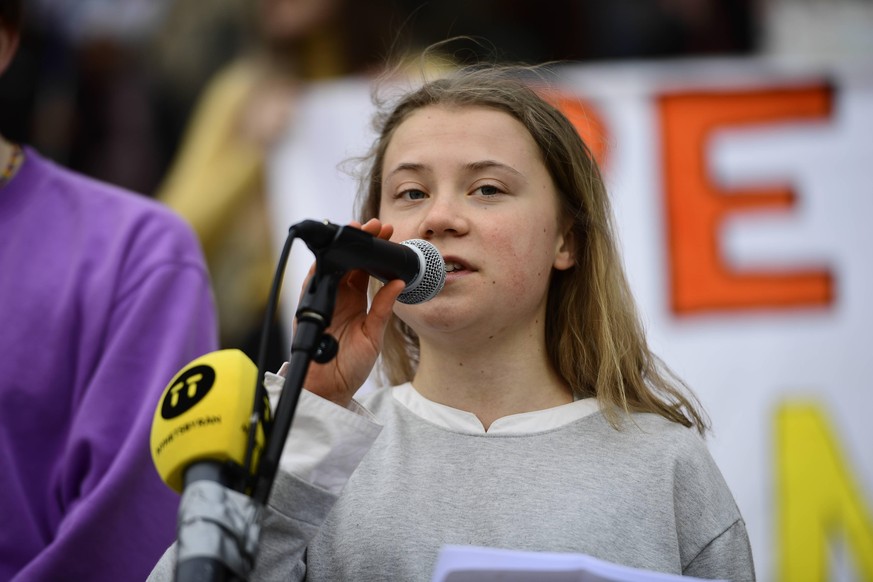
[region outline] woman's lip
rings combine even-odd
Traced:
[[[447,277],[457,273],[458,274],[466,272],[471,272],[476,270],[466,262],[458,257],[450,256],[445,256],[444,261],[446,265],[453,264],[459,268],[455,270],[446,272]]]

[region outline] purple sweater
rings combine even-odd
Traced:
[[[154,201],[67,171],[26,148],[26,160],[16,176],[0,191],[0,482],[0,581],[108,580],[143,580],[174,537],[178,497],[159,479],[150,457],[148,442],[152,418],[160,394],[172,376],[189,361],[216,348],[217,331],[210,285],[198,241],[182,220]]]

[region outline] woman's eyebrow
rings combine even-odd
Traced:
[[[489,169],[500,169],[516,175],[523,178],[523,174],[511,166],[495,160],[487,159],[468,163],[463,166],[465,170],[474,172]],[[411,162],[404,162],[399,164],[384,177],[387,179],[399,173],[407,171],[420,173],[431,172],[430,166],[421,163]]]
[[[496,168],[507,171],[520,177],[524,177],[523,174],[514,168],[504,163],[493,160],[483,160],[481,161],[472,162],[465,165],[466,168],[473,171]]]
[[[430,168],[424,164],[418,163],[408,162],[398,164],[393,170],[392,170],[387,174],[386,178],[389,178],[398,173],[406,171],[419,172],[426,172],[430,170]]]

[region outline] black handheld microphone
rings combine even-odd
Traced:
[[[423,303],[435,297],[443,288],[445,281],[445,262],[435,246],[423,239],[413,239],[398,243],[383,240],[357,228],[310,220],[295,224],[297,235],[314,251],[321,251],[320,258],[332,267],[346,270],[361,269],[383,282],[400,279],[408,283],[397,301],[408,304]]]

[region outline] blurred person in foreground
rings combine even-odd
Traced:
[[[148,443],[152,417],[161,392],[173,375],[190,360],[216,348],[217,332],[210,284],[199,244],[187,224],[148,198],[81,176],[51,162],[30,147],[11,142],[0,136],[0,349],[4,376],[0,380],[0,549],[0,580],[40,581],[69,580],[141,580],[174,537],[178,497],[162,483],[151,461]],[[0,0],[0,75],[9,67],[19,41],[22,0]]]
[[[256,0],[252,8],[258,46],[234,59],[210,80],[197,103],[175,159],[156,196],[189,220],[202,242],[216,292],[222,347],[237,347],[256,359],[264,311],[276,260],[266,193],[266,163],[271,148],[293,123],[299,95],[308,84],[378,70],[382,61],[381,42],[391,20],[390,0],[379,0],[363,3],[340,0]],[[275,333],[274,352],[267,355],[272,368],[279,365],[287,355],[283,342],[285,334]],[[167,41],[164,52],[189,40]],[[172,66],[178,59],[174,56],[158,60]],[[314,192],[301,192],[300,196],[319,196]]]

